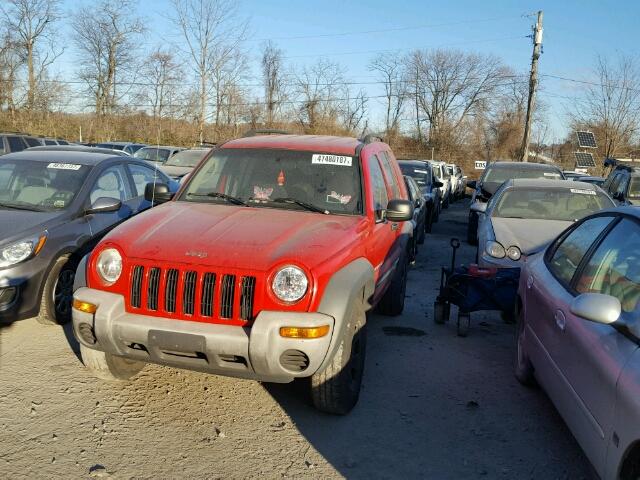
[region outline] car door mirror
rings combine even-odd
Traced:
[[[387,206],[386,213],[386,219],[392,222],[397,222],[408,221],[413,218],[414,207],[412,202],[408,200],[395,199],[389,201]]]
[[[574,298],[570,306],[570,310],[574,315],[593,322],[603,324],[611,324],[615,322],[619,319],[622,310],[620,301],[615,297],[609,295],[597,293],[584,293]]]
[[[433,182],[433,186],[436,188],[442,188],[444,185],[441,181],[437,180]]]
[[[477,188],[477,181],[473,180],[471,181],[467,181],[466,184],[467,187],[474,190]]]
[[[170,190],[169,185],[162,183],[147,183],[145,189],[144,196],[145,200],[149,201],[155,204],[159,204],[164,203],[169,201],[173,198],[174,194]]]
[[[621,192],[614,192],[613,197],[615,200],[620,201],[624,201],[624,194]]]
[[[486,213],[487,205],[488,204],[480,202],[476,202],[471,205],[470,210],[475,213],[482,214]]]
[[[106,213],[110,212],[114,212],[120,210],[122,203],[119,199],[108,197],[99,197],[93,202],[89,208],[85,210],[85,214]]]
[[[422,205],[421,199],[417,198],[414,203],[414,207],[416,208],[420,208]]]

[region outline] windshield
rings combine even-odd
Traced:
[[[145,147],[138,150],[134,155],[134,157],[149,161],[158,162],[164,163],[169,158],[170,150],[161,148]]]
[[[290,201],[303,202],[312,208],[336,214],[359,214],[363,211],[359,162],[357,157],[298,151],[267,149],[220,149],[213,154],[191,179],[179,200],[199,202],[231,203],[228,197],[233,197],[233,201],[239,200],[253,207],[288,208],[299,209],[306,208]]]
[[[68,207],[81,187],[91,167],[72,163],[52,163],[23,160],[18,161],[0,161],[0,208],[23,208],[28,210],[49,211],[61,210]]]
[[[545,169],[539,168],[522,168],[518,166],[514,166],[512,167],[504,167],[494,168],[488,167],[484,177],[483,182],[502,183],[510,179],[550,179],[555,180],[562,179],[559,171],[554,168]]]
[[[577,188],[549,189],[539,188],[533,189],[509,189],[504,192],[492,213],[493,217],[555,220],[566,221],[573,221],[605,208],[614,207],[613,203],[605,194],[591,190],[586,190]]]
[[[210,150],[184,150],[173,155],[165,164],[167,166],[192,167],[195,167]]]
[[[431,185],[431,179],[429,167],[425,165],[424,167],[407,164],[400,164],[400,167],[403,174],[412,177],[415,181],[419,187],[425,187]]]
[[[640,177],[638,177],[632,176],[630,182],[628,194],[629,197],[632,198],[636,199],[640,199]]]

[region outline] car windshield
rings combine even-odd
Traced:
[[[493,168],[489,167],[486,172],[484,177],[483,182],[502,183],[510,179],[546,179],[557,180],[562,178],[560,173],[557,169],[553,168],[546,169],[542,168],[523,168],[519,166],[514,166],[512,167],[503,167]]]
[[[80,189],[91,167],[89,166],[71,163],[61,163],[21,160],[19,161],[0,161],[0,208],[16,208],[40,211],[52,211],[65,209],[69,206]]]
[[[506,218],[538,219],[568,221],[573,221],[605,208],[614,207],[613,203],[605,194],[591,190],[576,188],[549,189],[543,188],[518,188],[506,190],[501,197],[492,214],[493,217]]]
[[[427,186],[431,184],[431,180],[430,171],[428,166],[416,166],[409,164],[400,164],[400,167],[403,174],[411,177],[414,179],[418,186],[423,187]]]
[[[163,163],[169,158],[170,150],[161,148],[148,147],[144,147],[135,152],[134,157],[149,161],[157,162],[161,162]]]
[[[303,209],[336,214],[360,214],[363,210],[359,161],[357,157],[319,153],[320,152],[265,149],[220,149],[213,154],[192,178],[181,195],[180,200],[199,202],[236,203],[241,202],[252,207]]]
[[[184,150],[173,155],[165,164],[167,166],[192,167],[195,167],[210,150]]]
[[[630,198],[639,199],[640,197],[640,177],[632,176],[630,182],[629,188],[628,195]]]

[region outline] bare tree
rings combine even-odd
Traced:
[[[301,104],[298,110],[298,120],[305,130],[312,132],[317,131],[319,127],[330,123],[335,124],[335,120],[338,116],[338,104],[344,83],[343,69],[337,64],[325,59],[320,59],[314,64],[302,68],[296,78],[296,84],[297,94]]]
[[[271,41],[264,45],[261,61],[262,73],[262,78],[264,86],[265,106],[266,117],[265,121],[268,126],[272,125],[274,119],[278,112],[281,102],[285,96],[285,83],[283,77],[283,65],[282,50],[277,48]]]
[[[377,78],[381,81],[384,88],[385,100],[385,132],[389,135],[394,135],[398,132],[400,120],[408,94],[407,89],[408,81],[406,77],[405,66],[400,56],[395,53],[381,53],[373,59],[369,65],[369,70],[376,72]]]
[[[81,64],[85,66],[79,71],[79,76],[87,85],[95,100],[96,114],[105,115],[113,112],[119,98],[117,94],[119,81],[129,87],[119,95],[123,96],[130,91],[135,74],[139,40],[145,29],[142,20],[131,13],[137,3],[133,0],[103,0],[97,5],[85,6],[75,13],[72,23],[76,47],[80,54]]]
[[[6,0],[6,5],[0,7],[8,30],[14,33],[17,44],[26,64],[28,81],[26,107],[30,110],[35,107],[37,90],[43,91],[45,86],[37,84],[38,80],[46,75],[45,70],[61,55],[62,50],[56,49],[52,40],[52,36],[55,32],[53,28],[55,23],[60,17],[60,0]],[[45,48],[40,44],[48,42],[48,46]]]
[[[627,146],[634,138],[637,133],[640,119],[640,73],[634,60],[627,56],[620,56],[615,64],[602,57],[598,57],[594,71],[597,82],[587,87],[583,101],[576,102],[572,116],[575,124],[580,128],[589,128],[595,132],[599,142],[599,152],[606,158],[615,156],[619,151],[621,147]]]
[[[204,129],[207,116],[207,103],[210,93],[212,80],[214,72],[218,71],[217,86],[221,84],[222,72],[229,60],[235,56],[246,33],[246,22],[239,21],[237,3],[232,0],[172,0],[174,11],[173,22],[186,42],[187,52],[191,58],[193,66],[199,85],[198,133],[201,143],[204,139]],[[221,102],[221,93],[216,92],[218,97],[216,102],[219,108]],[[216,113],[217,120],[220,114]]]
[[[344,98],[338,101],[338,108],[342,125],[347,130],[355,134],[360,130],[365,131],[368,125],[366,121],[367,107],[368,99],[366,94],[362,89],[354,95],[346,85],[342,94]]]
[[[151,106],[154,120],[169,115],[175,115],[175,105],[181,96],[180,82],[183,77],[183,72],[181,66],[178,62],[174,53],[169,50],[164,50],[160,47],[156,47],[151,53],[147,59],[143,64],[140,71],[144,79],[143,86],[139,95],[142,102]]]
[[[0,110],[5,108],[14,114],[16,110],[16,103],[15,96],[18,70],[22,64],[19,53],[19,48],[15,39],[10,30],[8,30],[4,33],[0,47]]]
[[[501,61],[496,57],[477,54],[470,54],[454,50],[419,50],[412,53],[406,58],[407,78],[413,78],[416,101],[429,123],[429,140],[431,144],[438,144],[441,135],[449,137],[478,106],[495,92],[499,82],[504,76],[504,70]]]

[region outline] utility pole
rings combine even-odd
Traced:
[[[538,60],[541,54],[543,30],[543,11],[538,11],[537,16],[537,21],[534,27],[533,38],[533,51],[530,76],[528,102],[524,130],[524,135],[521,150],[522,156],[520,161],[528,162],[529,146],[531,130],[531,121],[535,103],[535,97],[538,81]]]

